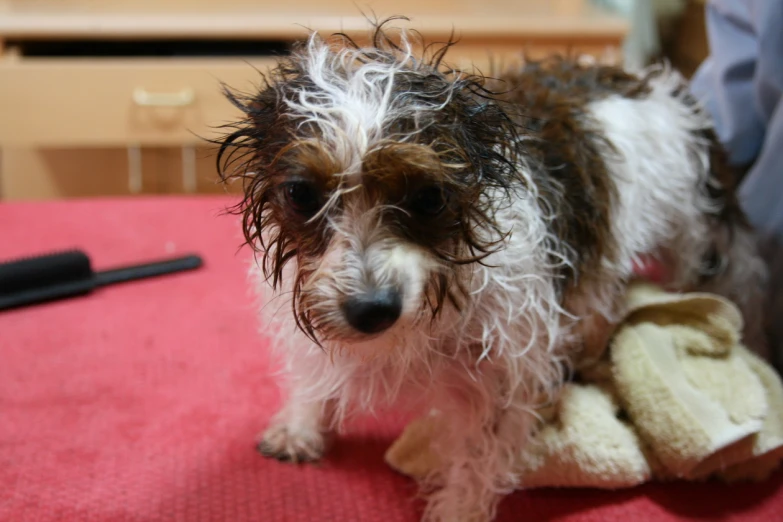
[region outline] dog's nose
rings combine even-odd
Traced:
[[[366,294],[350,298],[343,302],[342,309],[348,323],[358,331],[368,334],[378,333],[390,327],[401,316],[402,306],[402,299],[399,292],[387,289],[371,291]]]

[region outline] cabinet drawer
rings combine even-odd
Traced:
[[[271,58],[256,59],[251,62],[235,59],[22,59],[10,59],[0,62],[0,142],[5,146],[53,146],[170,145],[195,144],[202,141],[199,136],[215,135],[214,127],[237,118],[240,114],[223,96],[220,86],[221,81],[238,89],[251,89],[258,84],[260,70],[266,69],[272,62]]]
[[[235,119],[241,115],[222,95],[221,82],[234,88],[252,90],[260,79],[259,73],[274,65],[274,57],[255,58],[249,61],[238,58],[203,59],[174,58],[164,59],[135,59],[17,58],[11,57],[0,61],[0,141],[3,146],[29,146],[40,147],[154,145],[159,146],[194,144],[201,142],[200,137],[216,135],[215,127]],[[517,40],[464,42],[450,49],[446,60],[449,64],[470,70],[474,66],[485,72],[491,72],[490,62],[507,65],[519,59],[524,52],[537,57],[554,52],[583,52],[597,54],[614,45],[611,40],[583,43],[532,40],[526,45]]]

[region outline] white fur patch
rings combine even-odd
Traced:
[[[612,217],[613,230],[620,252],[618,266],[612,267],[622,278],[631,275],[634,261],[641,255],[648,255],[663,247],[675,248],[680,258],[690,260],[685,266],[678,267],[678,279],[683,281],[694,277],[703,252],[707,249],[710,235],[702,213],[710,208],[703,191],[709,167],[708,144],[698,139],[695,132],[709,127],[709,120],[703,113],[686,105],[681,97],[674,96],[675,89],[682,86],[683,79],[674,72],[664,71],[650,82],[650,96],[634,99],[616,95],[591,103],[588,112],[617,151],[603,150],[604,160],[618,189],[619,200]]]
[[[360,173],[362,159],[372,145],[389,136],[386,132],[390,123],[406,116],[441,109],[449,100],[428,103],[420,98],[417,103],[400,103],[391,95],[396,77],[404,70],[417,67],[411,45],[403,33],[401,49],[396,61],[391,63],[376,62],[360,63],[357,58],[362,57],[366,50],[345,49],[335,52],[315,34],[310,38],[304,53],[306,74],[316,88],[295,91],[284,101],[288,108],[288,114],[302,124],[315,124],[319,130],[322,141],[328,146],[343,169],[342,174],[350,178]],[[396,141],[405,141],[407,136],[395,136]]]

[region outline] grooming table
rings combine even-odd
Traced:
[[[296,467],[261,458],[254,450],[254,439],[278,407],[279,393],[270,371],[270,362],[245,277],[251,256],[242,243],[237,217],[222,213],[235,200],[224,197],[189,197],[28,203],[0,203],[0,260],[76,246],[89,252],[96,269],[193,252],[203,254],[205,265],[201,270],[106,288],[86,297],[0,313],[0,522],[119,522],[123,521],[274,522],[415,522],[423,505],[413,499],[416,486],[384,465],[383,453],[403,424],[398,416],[355,423],[321,465]],[[764,483],[728,486],[717,482],[656,484],[617,492],[586,490],[539,490],[516,493],[502,502],[498,521],[664,521],[699,519],[783,521],[783,471]]]

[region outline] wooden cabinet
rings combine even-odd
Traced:
[[[146,193],[211,192],[222,189],[215,184],[214,152],[202,138],[218,136],[220,126],[240,116],[221,94],[221,83],[251,92],[259,82],[259,73],[274,63],[274,53],[286,52],[292,43],[307,37],[305,26],[327,35],[341,30],[360,42],[366,41],[368,23],[352,0],[320,1],[229,0],[222,3],[202,0],[143,0],[104,2],[85,0],[0,0],[0,195],[6,199],[29,199]],[[619,48],[626,29],[625,22],[594,9],[587,0],[428,0],[368,1],[378,18],[401,13],[412,18],[394,25],[419,30],[427,41],[444,41],[454,32],[461,42],[450,51],[448,62],[459,67],[475,66],[483,72],[491,71],[490,63],[509,65],[525,52],[534,56],[554,52],[611,53]]]

